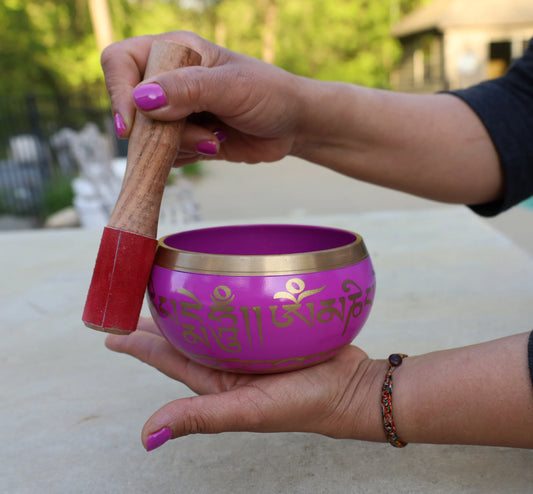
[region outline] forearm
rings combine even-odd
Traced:
[[[497,153],[481,121],[465,103],[452,95],[412,95],[372,89],[341,83],[330,83],[302,80],[302,97],[304,101],[300,129],[294,148],[294,154],[313,162],[318,163],[355,178],[439,201],[473,204],[495,200],[502,194],[503,180]]]
[[[398,434],[403,441],[417,443],[473,444],[533,448],[533,389],[529,374],[527,355],[528,334],[520,334],[485,343],[408,358],[394,371],[393,404],[394,420]],[[375,407],[380,407],[376,399]]]

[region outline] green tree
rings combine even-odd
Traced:
[[[254,0],[182,0],[180,9],[176,9],[176,2],[164,2],[173,7],[165,15],[166,23],[155,20],[156,31],[178,29],[190,29],[219,44],[278,65],[292,72],[315,78],[347,81],[377,87],[389,87],[389,74],[400,55],[400,46],[390,35],[391,26],[403,15],[429,0],[315,0]],[[161,2],[140,1],[152,8]],[[142,29],[146,30],[148,25],[143,25]]]
[[[294,73],[320,79],[328,79],[352,82],[377,87],[388,87],[390,72],[400,55],[400,46],[390,35],[391,26],[405,13],[420,5],[424,0],[309,0],[305,2],[298,0],[259,0],[252,2],[245,0],[224,0],[216,6],[217,34],[215,41],[228,47],[274,63]]]
[[[426,0],[262,0],[120,0],[108,0],[115,39],[179,29],[188,29],[227,47],[272,62],[298,74],[323,79],[335,79],[387,88],[389,73],[399,55],[399,47],[389,34],[391,25],[403,14]],[[87,0],[4,0],[0,5],[0,81],[0,89],[6,96],[32,92],[47,92],[58,95],[71,92],[103,90],[103,78]]]
[[[0,6],[0,22],[7,27],[0,34],[0,67],[2,74],[0,81],[0,87],[4,94],[26,93],[39,88],[57,93],[75,87],[94,84],[101,79],[98,55],[85,0],[33,0],[5,0]]]
[[[48,92],[54,94],[83,90],[103,90],[103,76],[100,65],[100,53],[96,43],[87,0],[4,0],[0,5],[0,25],[6,27],[0,30],[0,88],[3,94],[25,94],[31,92]],[[116,39],[121,39],[125,37],[177,29],[194,29],[198,27],[199,12],[181,9],[175,2],[149,0],[108,0]]]

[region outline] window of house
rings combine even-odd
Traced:
[[[427,35],[420,38],[417,43],[418,47],[413,53],[412,65],[413,69],[413,80],[415,87],[420,87],[427,83],[438,82],[441,77],[441,65],[442,61],[441,52],[441,47],[439,39],[433,35]]]
[[[497,78],[505,74],[512,60],[512,45],[510,41],[505,41],[501,42],[491,42],[489,46],[489,60],[487,70],[487,74],[489,79]]]

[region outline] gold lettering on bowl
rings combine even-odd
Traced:
[[[281,291],[274,294],[273,299],[287,299],[292,301],[293,303],[298,304],[305,298],[313,295],[323,290],[326,286],[323,286],[317,289],[309,290],[304,291],[305,287],[305,282],[298,278],[293,278],[286,282],[286,292]],[[295,297],[296,294],[299,297]]]
[[[302,302],[300,301],[316,295],[327,287],[306,290],[305,283],[300,278],[292,278],[285,285],[286,291],[275,292],[273,300],[288,300],[290,303],[267,306],[269,310],[265,313],[260,306],[239,306],[236,302],[236,296],[227,285],[217,285],[210,296],[212,304],[205,304],[192,292],[182,287],[177,288],[174,299],[157,294],[151,278],[148,287],[148,295],[156,316],[160,318],[169,318],[180,328],[183,339],[190,344],[204,346],[211,349],[213,344],[225,352],[236,354],[240,352],[243,344],[252,349],[255,344],[263,348],[265,320],[270,312],[270,322],[277,328],[289,328],[298,318],[311,328],[317,324],[331,323],[336,318],[344,335],[350,326],[350,322],[357,318],[365,311],[365,307],[372,305],[375,292],[375,282],[363,289],[355,282],[349,279],[344,280],[341,286],[346,296]],[[246,340],[239,337],[242,331],[246,333]]]

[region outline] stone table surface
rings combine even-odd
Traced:
[[[0,451],[0,493],[212,493],[357,493],[392,492],[419,493],[528,493],[533,491],[533,450],[463,446],[411,445],[401,451],[384,444],[334,439],[304,433],[272,434],[233,433],[191,436],[173,441],[148,454],[140,442],[140,431],[146,419],[166,402],[192,394],[184,385],[173,381],[129,356],[116,354],[103,348],[104,334],[84,328],[80,319],[101,233],[87,230],[13,232],[0,234],[0,424],[3,446]],[[484,223],[463,207],[403,212],[380,212],[307,218],[305,222],[346,228],[362,234],[373,261],[378,283],[374,309],[367,324],[355,341],[373,357],[382,358],[396,351],[411,354],[476,343],[533,328],[533,259],[500,233]],[[186,225],[186,229],[206,224]]]

